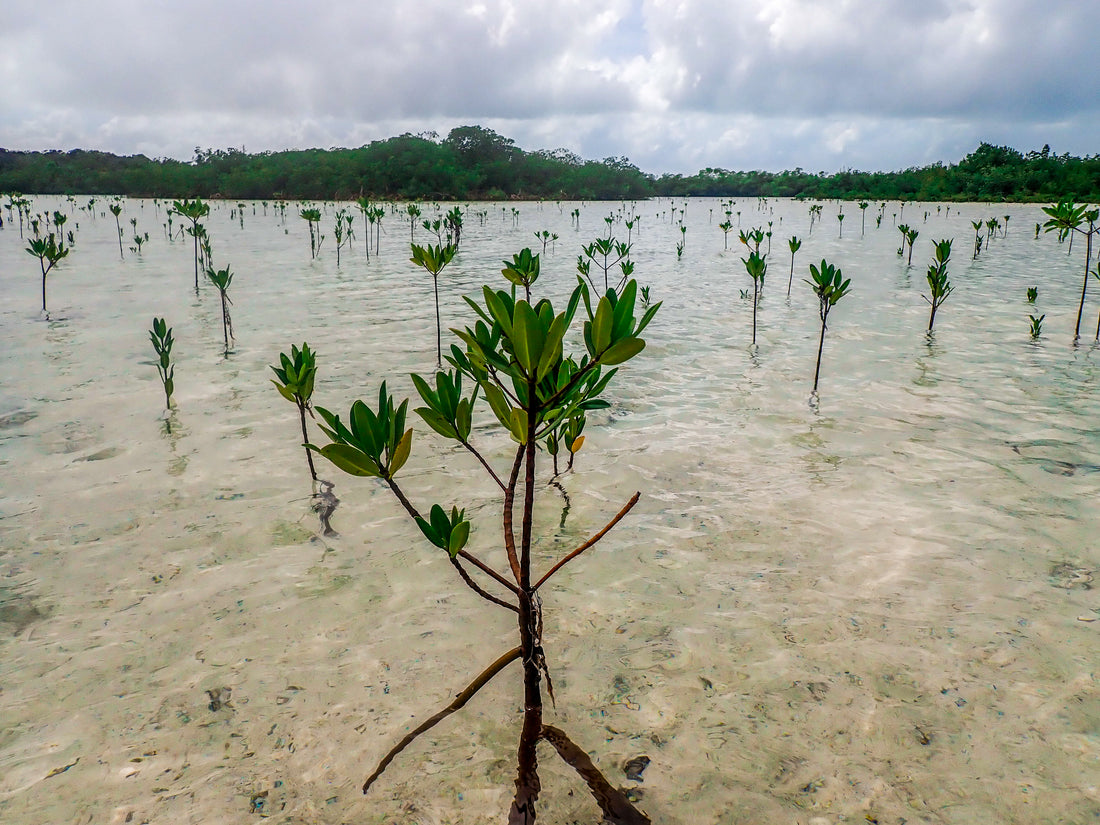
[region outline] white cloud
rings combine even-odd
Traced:
[[[497,0],[457,3],[452,0],[335,0],[315,6],[218,0],[173,4],[118,0],[58,0],[47,12],[22,2],[6,10],[0,36],[0,146],[11,148],[92,148],[188,158],[194,146],[263,149],[350,145],[407,131],[446,131],[454,125],[480,122],[529,149],[567,147],[586,157],[628,155],[645,170],[692,172],[707,165],[734,168],[896,168],[958,158],[984,139],[1030,149],[1049,142],[1062,152],[1090,153],[1100,106],[1100,81],[1081,59],[1092,51],[1093,8],[1073,0],[835,0]]]

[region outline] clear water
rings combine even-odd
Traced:
[[[760,310],[759,349],[750,350],[751,291],[734,230],[724,251],[719,201],[688,202],[686,250],[678,261],[668,201],[637,203],[636,276],[664,301],[644,353],[623,369],[608,411],[592,415],[576,472],[563,480],[569,499],[541,483],[537,527],[540,569],[602,526],[637,489],[642,502],[606,539],[560,574],[546,596],[547,648],[558,700],[547,719],[567,730],[617,784],[636,786],[655,823],[1084,822],[1100,818],[1100,690],[1097,669],[1100,451],[1095,302],[1089,301],[1081,346],[1071,345],[1085,251],[1033,233],[1039,206],[909,206],[887,205],[881,230],[849,203],[841,239],[833,203],[809,235],[807,203],[739,199],[741,228],[773,222],[771,271]],[[408,749],[365,798],[358,785],[391,744],[515,642],[511,616],[477,599],[378,484],[323,470],[337,485],[336,539],[320,536],[294,410],[267,382],[279,352],[307,339],[319,354],[318,404],[342,411],[385,379],[402,395],[435,364],[431,280],[407,261],[408,225],[388,215],[379,255],[366,262],[360,237],[337,268],[328,208],[321,258],[311,263],[305,221],[248,204],[241,224],[221,202],[207,221],[218,266],[231,265],[235,350],[224,358],[216,291],[194,290],[190,243],[164,239],[164,206],[130,200],[122,213],[153,237],[142,254],[119,259],[112,216],[76,211],[77,247],[48,279],[52,321],[41,318],[38,270],[11,222],[0,233],[0,814],[2,822],[234,823],[260,817],[288,823],[501,822],[510,800],[520,705],[517,671],[507,671],[465,708]],[[560,236],[543,261],[542,293],[561,298],[573,286],[576,255],[622,204],[471,205],[461,254],[441,277],[444,325],[464,324],[471,314],[459,297],[498,277],[501,262],[547,228]],[[472,550],[499,564],[499,505],[473,459],[446,446],[419,421],[403,486],[417,505],[458,503],[475,516]],[[854,288],[830,315],[818,402],[809,399],[820,321],[805,269],[823,257],[844,269]],[[596,821],[584,786],[545,749],[542,822]],[[932,239],[955,237],[951,294],[929,339],[922,290]],[[155,314],[175,327],[176,407],[167,424],[147,331]],[[971,220],[1008,214],[1009,230],[973,262]],[[476,440],[500,467],[511,450],[482,414]],[[898,258],[896,220],[920,230],[912,268]],[[626,780],[621,765],[643,753],[652,760],[641,783]],[[792,296],[786,299],[790,234],[802,236]],[[1030,339],[1028,313],[1047,315],[1041,339]],[[56,198],[35,198],[35,208],[70,208]]]

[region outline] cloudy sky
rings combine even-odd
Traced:
[[[878,170],[957,161],[984,140],[1028,151],[1049,143],[1057,153],[1096,154],[1100,141],[1097,0],[388,0],[275,0],[55,0],[49,4],[9,1],[0,16],[0,146],[9,149],[99,149],[118,153],[191,159],[195,147],[261,150],[358,145],[407,132],[446,132],[457,125],[478,124],[495,130],[526,150],[566,148],[586,158],[626,156],[645,171],[691,173],[710,166],[734,169]]]

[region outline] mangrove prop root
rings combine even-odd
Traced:
[[[569,739],[562,730],[545,724],[542,729],[542,738],[551,743],[561,758],[577,772],[586,783],[604,815],[605,821],[616,825],[651,825],[651,821],[646,815],[635,808],[622,791],[613,787],[602,773],[593,763],[585,751]]]
[[[373,783],[378,779],[397,755],[422,734],[432,728],[445,718],[462,708],[474,695],[510,663],[521,657],[522,651],[520,647],[516,647],[503,655],[483,671],[446,707],[438,712],[407,735],[392,749],[381,760],[375,770],[365,781],[362,790],[365,795]]]

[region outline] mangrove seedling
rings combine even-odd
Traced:
[[[121,205],[117,202],[109,204],[108,208],[114,217],[116,222],[117,236],[120,252],[120,257],[124,260],[123,243],[123,232],[120,225],[119,218],[121,211]]]
[[[723,231],[724,245],[724,250],[728,250],[728,236],[733,227],[732,223],[727,216],[727,220],[719,225],[719,228]]]
[[[793,236],[789,239],[788,243],[791,254],[791,263],[787,297],[790,297],[792,282],[793,284],[793,275],[796,252],[800,249],[801,241],[797,236]]]
[[[1038,289],[1035,287],[1029,287],[1026,291],[1026,298],[1028,303],[1034,304],[1037,298],[1038,293]]]
[[[850,279],[842,280],[842,271],[823,259],[820,266],[810,265],[811,280],[806,281],[811,287],[819,299],[819,314],[821,321],[821,327],[812,393],[817,394],[825,331],[827,327],[827,317],[831,309],[849,291]]]
[[[869,203],[865,201],[859,201],[858,206],[861,211],[861,237],[863,237],[865,233],[865,223],[866,211],[869,205]]]
[[[460,242],[463,225],[463,215],[460,207],[456,205],[446,213],[443,220],[448,236],[448,245],[453,245],[456,250],[458,249]]]
[[[637,282],[630,279],[621,292],[610,289],[596,301],[582,279],[561,313],[546,298],[533,305],[513,291],[483,287],[483,301],[466,298],[479,317],[475,324],[454,332],[466,347],[452,346],[448,361],[455,372],[437,382],[434,392],[424,378],[415,382],[426,404],[426,422],[441,436],[462,443],[468,430],[457,374],[470,381],[514,443],[505,473],[494,472],[487,457],[480,458],[502,499],[500,530],[507,565],[495,566],[467,548],[473,525],[466,508],[433,504],[424,512],[413,504],[396,478],[410,456],[413,431],[405,425],[408,400],[397,403],[382,382],[376,408],[356,400],[346,420],[318,406],[330,444],[311,448],[351,475],[376,478],[388,488],[428,541],[452,565],[466,586],[490,604],[515,614],[519,643],[490,664],[446,707],[409,733],[382,758],[363,784],[367,793],[394,758],[426,731],[465,705],[479,690],[513,662],[521,662],[523,706],[515,787],[508,821],[533,824],[541,787],[535,746],[544,739],[586,780],[607,821],[636,825],[651,821],[605,778],[584,751],[561,730],[543,722],[543,677],[552,695],[543,629],[542,587],[613,529],[639,501],[637,492],[603,528],[542,571],[536,570],[536,482],[540,447],[550,436],[564,444],[566,424],[577,411],[609,406],[601,396],[619,366],[637,355],[646,346],[641,334],[660,306],[652,306],[638,321],[634,315]],[[584,341],[584,350],[577,355],[565,354],[564,341]],[[582,334],[568,334],[579,309],[584,313]]]
[[[346,240],[350,242],[352,216],[348,215],[344,209],[339,209],[336,213],[335,217],[334,232],[334,237],[336,241],[337,267],[340,267],[340,255],[342,247]]]
[[[171,362],[171,352],[174,341],[171,328],[167,327],[165,319],[154,317],[149,333],[152,344],[158,359],[156,364],[164,392],[166,409],[171,410],[172,406],[172,395],[174,391],[174,366]]]
[[[232,303],[228,296],[227,291],[233,279],[233,275],[228,267],[221,270],[216,270],[212,267],[208,267],[206,271],[207,277],[219,291],[221,301],[225,355],[228,356],[230,351],[230,340],[233,339],[232,322],[229,311],[229,307]]]
[[[1090,209],[1085,205],[1075,205],[1072,201],[1064,200],[1051,207],[1042,207],[1043,212],[1050,217],[1043,225],[1046,232],[1058,231],[1060,239],[1068,235],[1072,238],[1074,232],[1084,235],[1086,240],[1086,255],[1085,274],[1075,328],[1074,341],[1078,341],[1089,276],[1089,268],[1091,264],[1091,251],[1093,235],[1097,232],[1097,221],[1100,217],[1100,210]],[[1087,222],[1088,230],[1081,228]]]
[[[415,203],[408,203],[406,206],[406,213],[409,217],[410,229],[410,243],[415,242],[414,232],[417,221],[421,215],[422,211],[419,205]]]
[[[1032,339],[1038,339],[1041,334],[1043,321],[1045,318],[1045,314],[1037,317],[1033,315],[1029,315],[1030,325],[1031,325],[1030,332]]]
[[[952,240],[941,240],[934,243],[935,250],[933,262],[928,268],[927,277],[931,298],[922,295],[931,306],[928,328],[928,333],[932,332],[937,311],[939,307],[954,290],[949,281],[947,267],[951,255]]]
[[[305,208],[300,210],[300,217],[307,222],[309,228],[311,255],[311,260],[315,259],[320,245],[318,238],[318,229],[315,228],[319,223],[321,219],[321,213],[319,208]]]
[[[437,365],[442,367],[441,334],[441,319],[438,286],[438,275],[453,259],[457,251],[456,247],[451,244],[422,247],[411,243],[411,262],[423,268],[432,275],[437,327]]]
[[[844,213],[842,211],[838,213],[839,233],[838,237],[842,239],[843,225],[843,221],[845,217]]]
[[[173,210],[182,217],[191,221],[191,226],[187,229],[194,239],[195,292],[199,289],[200,238],[202,234],[202,228],[199,223],[201,219],[209,214],[210,206],[199,199],[193,201],[185,200],[177,200],[173,202]]]
[[[28,244],[26,251],[39,259],[41,272],[42,310],[48,317],[46,284],[48,274],[55,265],[69,253],[69,248],[56,241],[54,233],[50,232],[46,237],[35,236]]]
[[[761,256],[757,250],[751,250],[748,259],[741,259],[748,274],[753,279],[753,312],[752,335],[752,345],[756,346],[757,326],[757,312],[760,293],[764,283],[767,268],[766,256]]]
[[[303,442],[303,446],[310,442],[306,422],[306,414],[314,418],[311,403],[317,369],[315,354],[305,341],[300,349],[293,344],[289,356],[285,353],[280,353],[280,365],[270,367],[279,380],[271,379],[276,388],[283,397],[296,405],[299,413]],[[304,448],[311,477],[314,482],[318,481],[311,450]]]

